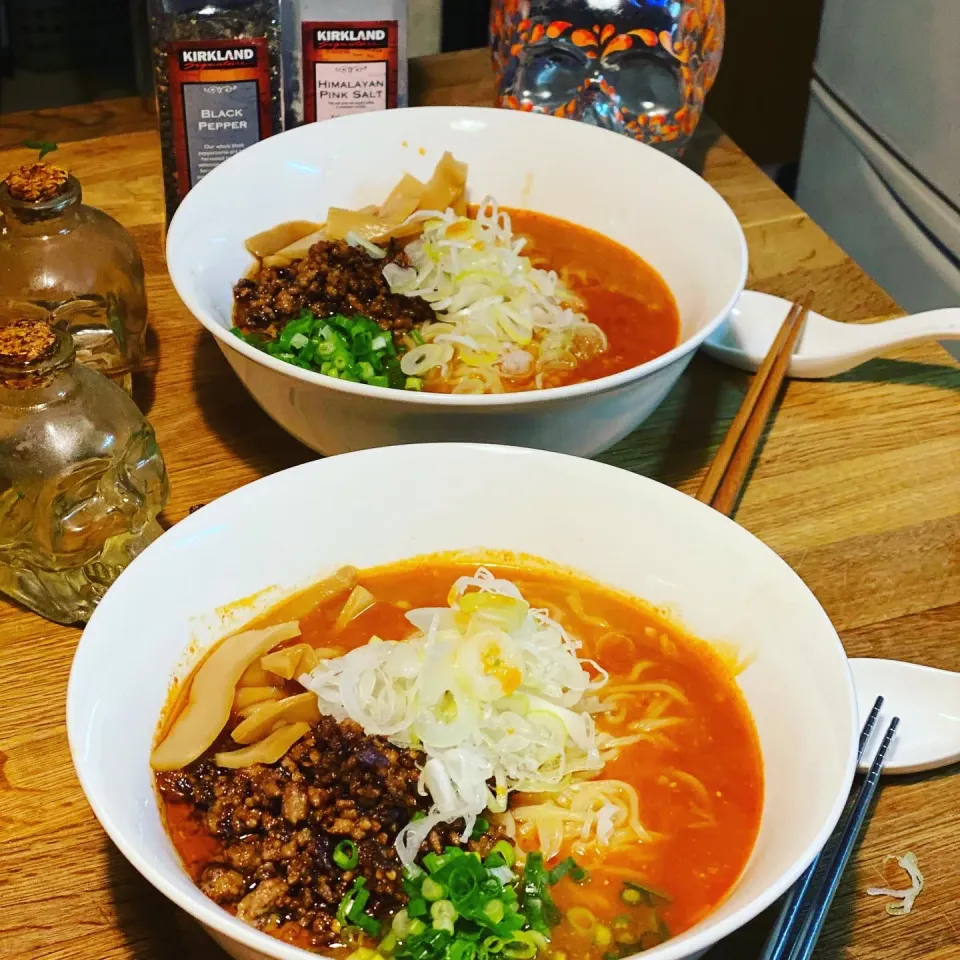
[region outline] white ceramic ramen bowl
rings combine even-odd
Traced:
[[[183,302],[217,340],[231,366],[254,398],[280,426],[315,450],[328,454],[400,443],[435,441],[476,441],[525,445],[591,457],[638,427],[669,392],[697,348],[728,314],[743,288],[747,267],[746,245],[738,221],[721,197],[699,176],[654,149],[614,133],[552,117],[485,108],[433,107],[366,113],[304,126],[252,146],[215,168],[187,195],[170,224],[166,247],[168,271]],[[244,343],[230,333],[233,285],[254,262],[243,246],[246,238],[286,220],[324,220],[329,206],[357,207],[382,201],[405,170],[425,180],[446,149],[469,165],[468,187],[471,201],[493,194],[501,204],[548,213],[597,230],[637,252],[659,272],[676,297],[682,324],[681,344],[668,353],[638,367],[593,382],[534,392],[478,397],[405,392],[340,381],[283,363]]]
[[[773,552],[741,527],[687,496],[648,479],[588,460],[516,448],[460,444],[398,446],[316,461],[267,477],[223,497],[181,521],[137,558],[107,593],[82,635],[68,684],[67,725],[74,764],[93,810],[122,853],[159,890],[200,922],[237,960],[307,960],[308,954],[246,926],[203,896],[185,873],[161,824],[148,761],[155,730],[173,680],[186,674],[203,650],[284,593],[316,581],[346,562],[363,567],[439,551],[482,547],[523,552],[580,569],[593,578],[652,601],[704,640],[736,644],[752,662],[739,679],[757,726],[765,770],[765,796],[758,842],[743,875],[724,904],[695,927],[645,954],[647,960],[678,960],[698,953],[751,919],[783,893],[819,850],[839,817],[854,772],[857,726],[854,690],[842,646],[824,611],[800,579]],[[384,497],[384,478],[406,478],[407,495]],[[227,613],[223,606],[258,593],[254,600]]]

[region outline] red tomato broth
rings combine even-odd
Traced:
[[[672,935],[682,932],[710,913],[732,888],[749,858],[758,831],[763,799],[762,761],[752,718],[727,664],[703,642],[683,633],[643,602],[558,570],[486,564],[496,574],[512,580],[534,607],[544,607],[584,644],[580,656],[593,658],[612,675],[628,674],[636,659],[655,659],[655,666],[641,676],[643,680],[663,680],[680,685],[690,701],[687,722],[671,729],[668,747],[641,742],[626,748],[598,774],[602,779],[622,779],[636,788],[640,798],[640,818],[647,829],[663,836],[652,843],[605,855],[599,865],[590,864],[590,881],[578,886],[565,878],[552,889],[558,907],[588,906],[604,924],[630,911],[620,899],[624,875],[669,896],[670,902],[659,909]],[[378,600],[334,637],[331,632],[344,598],[314,605],[309,587],[248,625],[253,628],[299,619],[302,635],[279,647],[303,643],[348,651],[366,643],[373,634],[385,640],[404,640],[416,631],[403,616],[408,608],[447,605],[450,586],[460,576],[474,574],[478,563],[428,559],[362,571],[359,580]],[[188,815],[185,805],[162,803],[167,831],[193,878],[215,851],[215,843]],[[554,930],[551,947],[574,957],[600,960],[611,948],[594,945],[564,922]],[[690,790],[664,772],[676,768],[697,777],[711,796],[712,826],[697,826],[691,814]],[[611,627],[600,627],[574,612],[567,599],[575,590],[590,617],[602,617]],[[632,641],[598,651],[598,639],[612,627]],[[307,945],[290,926],[275,932],[282,940]],[[303,689],[294,681],[285,685],[291,694]],[[333,947],[324,951],[339,955],[348,949]]]
[[[620,899],[624,873],[606,872],[611,868],[630,868],[632,880],[671,897],[659,910],[673,936],[707,916],[726,896],[747,863],[758,832],[763,800],[762,762],[754,724],[728,665],[704,642],[685,634],[641,602],[584,581],[553,582],[529,581],[521,574],[511,577],[532,604],[547,606],[568,630],[584,642],[581,656],[592,657],[615,678],[623,679],[637,660],[655,660],[655,665],[639,677],[643,681],[669,681],[679,686],[689,699],[686,722],[670,730],[668,747],[642,742],[621,749],[619,756],[606,764],[597,778],[625,780],[636,788],[640,799],[640,818],[646,828],[663,838],[624,852],[604,854],[601,867],[592,867],[591,883],[580,887],[564,880],[555,890],[555,900],[562,909],[585,904],[605,923],[630,912]],[[605,631],[571,613],[566,598],[572,586],[578,591],[587,614],[604,618],[614,630],[623,632],[635,645],[632,652],[627,643],[597,651],[597,642]],[[695,776],[708,791],[714,825],[701,827],[690,814],[691,787],[668,774],[671,769]],[[555,945],[578,956],[602,956],[605,950],[589,947],[567,924],[556,930]],[[628,705],[627,721],[639,712],[640,698]],[[602,717],[597,717],[598,729],[606,729]]]
[[[507,208],[514,232],[529,240],[524,252],[538,268],[555,270],[584,302],[583,311],[589,320],[601,328],[608,338],[608,349],[596,358],[583,362],[563,380],[564,384],[585,382],[630,369],[666,353],[679,344],[680,318],[674,297],[663,279],[646,261],[623,245],[598,232],[565,220],[529,210]]]

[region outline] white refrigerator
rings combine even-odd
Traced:
[[[797,188],[798,204],[909,312],[960,305],[960,56],[960,13],[953,0],[825,0]],[[960,344],[944,344],[960,359]]]

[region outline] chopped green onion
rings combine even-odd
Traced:
[[[672,902],[666,894],[626,879],[621,896],[623,901],[632,905],[642,904],[653,907]],[[629,893],[631,899],[626,899]]]
[[[488,859],[497,855],[502,858],[503,864],[508,867],[512,867],[515,862],[515,852],[512,844],[504,840],[497,842],[491,850]]]
[[[418,810],[411,816],[411,822],[417,821],[422,819],[426,817],[426,812],[422,810]]]
[[[344,896],[338,907],[336,918],[342,925],[347,925],[348,912],[353,905],[358,894],[365,887],[366,879],[358,876]]]
[[[439,900],[432,904],[430,909],[430,913],[432,920],[432,927],[436,930],[444,930],[450,934],[454,934],[454,923],[458,916],[458,914],[452,902],[448,900]]]
[[[364,914],[365,907],[370,895],[366,889],[362,888],[358,890],[354,899],[347,909],[346,914],[348,919],[354,922]]]
[[[511,960],[529,960],[534,957],[537,951],[537,945],[533,940],[522,936],[522,931],[514,935],[515,936],[503,946],[503,954]]]
[[[343,839],[335,848],[333,854],[334,863],[342,870],[351,870],[357,866],[359,861],[358,849],[356,843],[348,839]]]
[[[539,854],[530,855],[522,879],[505,861],[515,862],[515,850],[505,840],[485,858],[457,847],[446,847],[442,854],[431,852],[422,858],[421,865],[404,869],[403,888],[409,899],[406,908],[398,913],[375,954],[361,960],[421,960],[533,960],[538,951],[547,951],[551,929],[561,917],[549,894],[549,875]],[[348,917],[367,904],[361,895],[357,904],[348,907]]]
[[[381,941],[377,948],[377,953],[391,955],[399,944],[399,938],[391,929]]]
[[[446,960],[474,960],[478,952],[476,944],[467,940],[455,940],[449,947],[446,954]]]
[[[391,930],[401,940],[406,938],[410,932],[411,921],[407,909],[402,909],[394,915],[391,924]]]
[[[430,874],[434,873],[439,871],[448,861],[448,857],[438,855],[434,853],[430,853],[423,857],[423,865]]]
[[[424,879],[421,889],[422,894],[425,899],[429,901],[438,901],[445,896],[446,892],[445,888],[430,877]]]
[[[308,310],[303,310],[299,315],[286,323],[274,340],[268,340],[258,332],[246,333],[238,328],[231,328],[237,337],[282,361],[329,376],[379,387],[422,389],[420,378],[405,378],[401,370],[391,335],[385,332],[372,320],[363,316],[346,317],[339,315],[318,319]]]
[[[429,912],[425,898],[421,898],[411,899],[408,904],[407,910],[408,914],[411,918],[416,918],[424,916]]]
[[[381,928],[381,923],[374,918],[366,914],[362,914],[353,921],[364,932],[373,937],[379,935]]]
[[[483,911],[487,918],[494,924],[498,924],[503,920],[505,911],[502,901],[498,900],[490,900],[484,906]]]
[[[364,932],[371,936],[376,936],[380,933],[381,924],[373,917],[363,912],[370,896],[369,891],[365,889],[366,881],[364,877],[357,877],[341,901],[338,907],[336,918],[343,927],[349,923],[358,927]]]
[[[373,336],[367,331],[362,330],[357,332],[353,335],[352,347],[354,352],[357,356],[369,354],[373,351],[372,342],[373,344]]]
[[[414,328],[409,331],[410,339],[418,346],[422,345],[426,342],[418,329]]]
[[[567,857],[549,872],[548,877],[548,883],[553,886],[561,879],[577,866],[575,860],[571,857]]]
[[[594,944],[601,947],[605,947],[610,945],[613,939],[612,932],[608,926],[598,923],[593,932],[593,940]]]
[[[483,817],[476,817],[475,824],[471,835],[471,839],[478,840],[490,830],[490,822]]]
[[[423,378],[412,376],[408,376],[405,380],[404,389],[408,390],[419,391],[423,389]]]

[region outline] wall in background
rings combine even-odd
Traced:
[[[409,29],[408,34],[408,55],[414,57],[438,53],[441,48],[442,14],[443,0],[408,0]]]
[[[716,84],[707,101],[707,111],[754,161],[761,164],[794,164],[799,158],[807,106],[808,93],[824,0],[726,0],[727,35],[723,61]]]
[[[442,37],[442,50],[446,52],[485,46],[489,39],[489,22],[490,0],[443,0]]]

